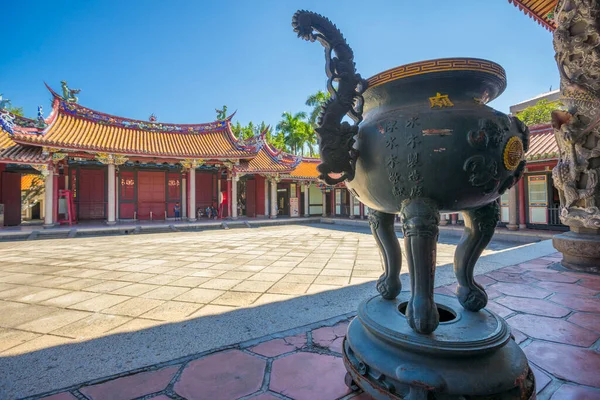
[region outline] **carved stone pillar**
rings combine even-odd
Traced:
[[[350,192],[349,197],[350,195],[349,202],[349,209],[350,207],[349,214],[349,218],[351,219],[355,219],[354,206],[355,198],[354,197]]]
[[[519,216],[519,229],[527,229],[526,221],[525,204],[525,193],[524,176],[518,181],[518,192],[519,210],[518,208]]]
[[[517,188],[518,187],[514,186],[509,189],[509,222],[507,225],[507,229],[512,230],[518,230],[519,226],[518,225],[518,213],[517,207],[518,199],[517,192]]]
[[[558,189],[560,200],[560,216],[562,223],[569,226],[570,232],[554,236],[553,246],[563,254],[562,265],[568,269],[600,273],[600,191],[598,191],[598,181],[600,170],[600,81],[598,77],[600,70],[600,49],[597,44],[600,33],[600,0],[571,0],[560,2],[555,13],[557,28],[554,33],[554,45],[561,82],[561,100],[567,111],[555,111],[551,114],[555,137],[560,151],[560,159],[552,173],[554,185]]]
[[[108,188],[107,207],[107,224],[112,225],[116,223],[116,208],[117,204],[116,191],[116,167],[125,163],[128,159],[124,156],[116,154],[104,153],[97,153],[95,156],[96,160],[103,164],[107,165],[108,171],[108,177],[107,184]]]
[[[185,171],[183,171],[182,174],[182,187],[181,200],[182,198],[181,207],[181,215],[182,219],[188,218],[187,217],[187,180]]]
[[[197,216],[196,209],[195,204],[196,206],[196,184],[195,165],[189,169],[189,185],[190,191],[189,195],[188,216],[188,221],[192,222],[196,221]]]
[[[277,201],[277,179],[271,179],[271,201],[270,199],[271,207],[271,211],[270,218],[275,219],[273,218],[277,218],[277,212],[278,208]]]
[[[107,224],[112,225],[116,224],[116,185],[115,176],[116,172],[114,163],[110,163],[107,165],[108,169],[108,181],[107,214]]]
[[[306,182],[308,183],[304,183],[304,214],[305,218],[310,216],[309,207],[310,196],[309,195],[310,182]]]
[[[267,217],[269,216],[269,186],[270,180],[266,178],[265,177],[264,194],[264,216]]]
[[[46,228],[53,227],[55,223],[54,216],[54,198],[53,194],[54,190],[54,175],[53,171],[46,168],[41,170],[43,176],[45,181],[44,196],[44,227]]]

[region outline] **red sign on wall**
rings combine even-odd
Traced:
[[[178,173],[169,173],[168,176],[167,188],[168,194],[168,200],[180,200],[181,194],[181,175]]]
[[[135,185],[134,172],[120,172],[120,199],[126,201],[133,201],[135,197]]]

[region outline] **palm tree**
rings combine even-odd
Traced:
[[[292,153],[296,154],[300,151],[303,155],[304,150],[303,148],[306,141],[305,136],[305,128],[302,127],[302,123],[306,116],[306,112],[299,112],[295,114],[288,112],[284,112],[282,115],[282,120],[277,124],[276,129],[284,134],[285,138],[285,143],[290,149]]]
[[[314,127],[316,127],[318,117],[321,110],[322,105],[330,98],[330,93],[319,90],[315,93],[308,97],[305,103],[308,106],[313,108],[310,114],[309,123]]]
[[[315,153],[315,149],[314,147],[317,143],[317,135],[315,130],[310,122],[301,121],[299,128],[302,138],[303,136],[304,143],[307,147],[311,157],[314,157]]]

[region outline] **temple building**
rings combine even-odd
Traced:
[[[501,221],[511,229],[523,229],[527,228],[536,229],[567,230],[566,226],[561,223],[559,216],[559,199],[558,192],[553,184],[552,175],[552,170],[559,160],[559,150],[551,124],[530,125],[530,146],[526,155],[527,165],[523,176],[518,183],[501,197]]]
[[[266,142],[265,133],[246,140],[237,139],[231,129],[231,115],[221,120],[200,124],[174,124],[128,119],[99,112],[79,105],[75,97],[61,96],[49,88],[52,95],[52,110],[46,119],[40,114],[37,120],[15,117],[4,112],[0,121],[0,202],[4,208],[4,226],[20,225],[22,218],[42,217],[45,227],[51,227],[67,219],[72,204],[71,218],[77,222],[98,221],[114,224],[119,221],[168,220],[178,219],[192,221],[206,217],[207,208],[217,209],[220,218],[298,216],[364,216],[365,210],[344,187],[327,187],[317,182],[319,159],[296,156],[276,149]],[[26,183],[36,173],[44,182],[43,200],[37,202],[42,208],[25,212],[21,199]]]

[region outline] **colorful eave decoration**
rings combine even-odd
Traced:
[[[553,32],[556,28],[554,17],[558,0],[507,0],[511,3],[525,14],[537,22],[550,32]]]

